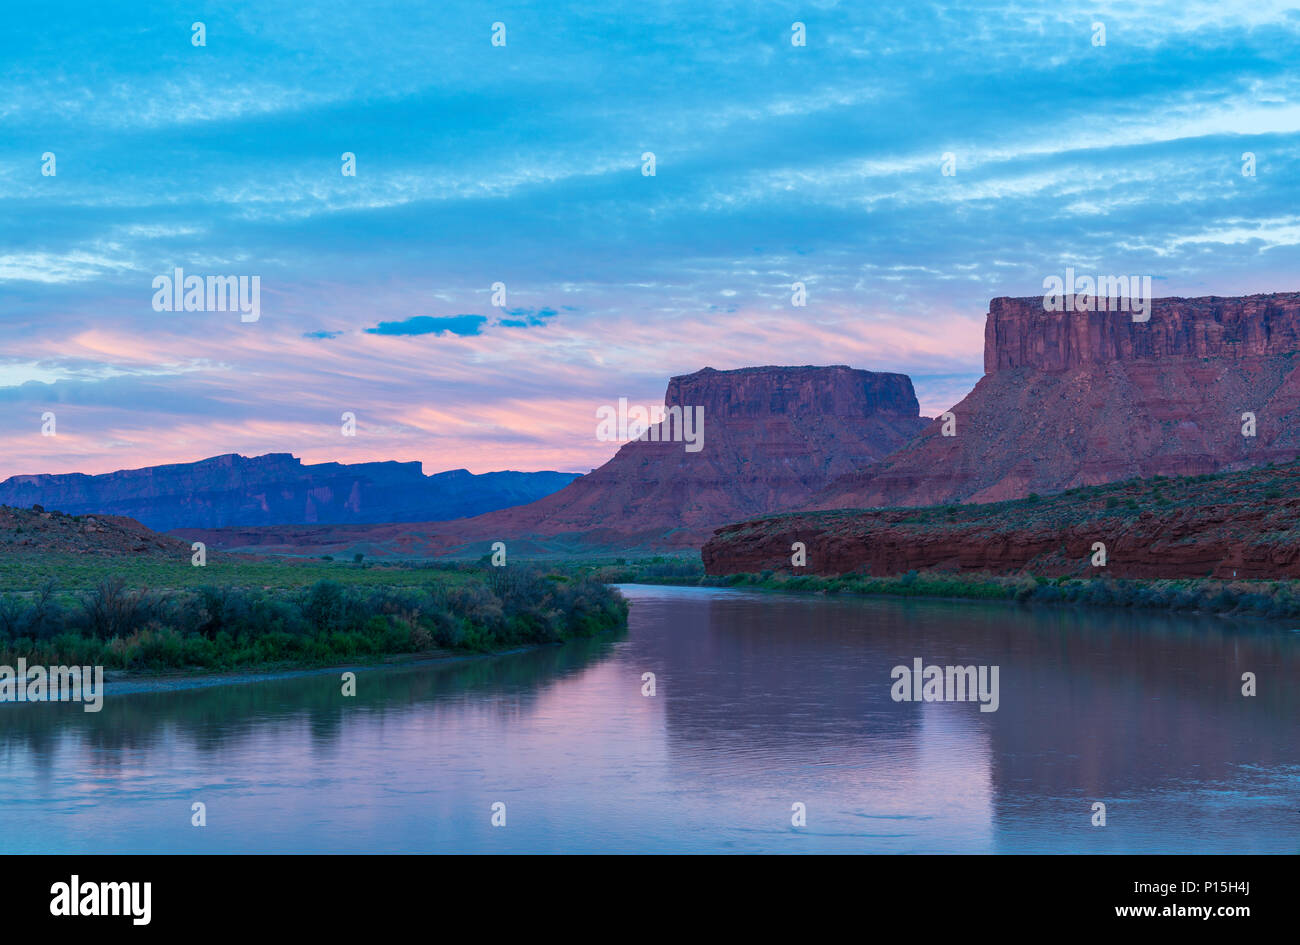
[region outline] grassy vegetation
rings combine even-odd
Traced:
[[[0,663],[11,665],[20,657],[39,664],[96,664],[111,668],[153,672],[173,670],[219,671],[259,666],[310,665],[375,660],[396,654],[487,651],[585,637],[626,624],[627,602],[596,580],[527,565],[496,568],[467,564],[377,566],[326,562],[252,562],[227,559],[202,569],[160,560],[24,555],[6,558],[0,570]]]
[[[1198,579],[1140,580],[1101,578],[1051,578],[1025,575],[1009,576],[912,571],[899,576],[879,577],[855,574],[840,576],[795,575],[769,571],[756,574],[706,575],[698,559],[656,557],[612,565],[591,565],[576,572],[606,582],[746,588],[777,591],[1034,602],[1283,618],[1300,618],[1300,580],[1263,581]]]
[[[31,592],[54,580],[62,591],[85,591],[97,586],[108,572],[123,579],[129,586],[174,589],[192,589],[215,584],[286,589],[307,587],[321,580],[336,580],[352,585],[391,586],[417,586],[430,580],[430,572],[437,572],[438,580],[452,582],[473,580],[484,568],[463,568],[436,563],[416,565],[401,563],[335,561],[329,558],[268,558],[256,561],[238,556],[211,554],[205,567],[193,567],[188,553],[174,557],[109,557],[94,555],[27,553],[0,556],[0,591]]]
[[[1279,543],[1300,544],[1300,522],[1292,502],[1300,485],[1300,460],[1280,465],[1270,464],[1240,471],[1173,477],[1158,475],[1092,486],[1078,486],[1046,497],[1032,492],[1024,498],[988,503],[948,503],[921,507],[829,510],[774,514],[727,526],[734,536],[758,537],[786,532],[792,522],[823,535],[854,534],[865,525],[901,527],[920,538],[974,528],[992,541],[1031,530],[1116,535],[1145,521],[1171,522],[1184,519],[1197,521],[1199,531],[1216,539],[1270,540]],[[1214,514],[1202,522],[1199,517],[1207,508],[1230,508],[1231,515]]]

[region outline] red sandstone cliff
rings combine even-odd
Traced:
[[[609,462],[556,493],[531,504],[468,519],[447,529],[466,536],[525,537],[581,536],[590,543],[674,547],[698,545],[716,526],[745,517],[798,507],[832,479],[876,462],[909,440],[924,424],[910,379],[904,375],[874,373],[842,366],[824,367],[761,367],[722,371],[709,368],[670,380],[665,396],[665,406],[703,407],[704,427],[703,449],[689,453],[680,442],[629,441]]]
[[[1300,292],[1238,298],[1156,299],[1148,321],[1136,322],[1127,311],[1045,312],[1041,298],[992,300],[986,324],[985,375],[967,397],[955,406],[956,436],[942,436],[942,420],[933,421],[917,440],[876,467],[841,478],[820,494],[809,508],[921,505],[950,501],[994,501],[1141,476],[1195,474],[1243,468],[1300,457]],[[1256,437],[1242,436],[1243,412],[1256,414]]]
[[[529,504],[451,522],[373,527],[248,529],[184,533],[223,547],[369,553],[434,554],[500,539],[512,541],[517,549],[563,551],[595,547],[642,549],[697,547],[718,526],[741,518],[800,507],[834,478],[871,465],[904,444],[925,425],[910,379],[904,375],[868,372],[845,367],[758,367],[720,372],[711,368],[669,380],[665,406],[703,407],[703,448],[688,452],[683,442],[627,441],[607,463],[551,495]]]

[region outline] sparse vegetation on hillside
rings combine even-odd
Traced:
[[[1300,461],[1283,465],[1216,474],[1169,478],[1162,476],[1070,489],[1058,494],[1000,502],[907,508],[845,509],[769,516],[724,527],[703,547],[703,558],[710,573],[789,571],[790,548],[795,539],[808,548],[808,571],[824,575],[856,573],[880,576],[915,570],[1034,574],[1049,577],[1205,578],[1300,579]],[[1100,566],[1092,562],[1099,541],[1107,558]]]

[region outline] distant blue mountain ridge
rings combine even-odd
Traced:
[[[271,453],[254,457],[226,454],[192,462],[139,468],[98,475],[72,474],[17,475],[0,482],[0,504],[25,508],[34,505],[71,514],[106,514],[128,516],[155,530],[261,525],[416,522],[455,519],[528,503],[554,493],[579,477],[580,473],[507,471],[473,474],[462,468],[424,476],[420,462],[326,463],[307,465],[289,453]]]

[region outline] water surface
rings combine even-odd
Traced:
[[[7,852],[689,851],[780,852],[1295,852],[1300,851],[1300,739],[1298,735],[1300,632],[1272,623],[997,604],[794,596],[712,589],[626,586],[632,609],[626,634],[463,663],[359,670],[357,697],[343,698],[336,673],[182,691],[108,693],[102,713],[88,715],[77,705],[0,705],[0,850]],[[918,656],[928,663],[999,666],[1000,707],[983,714],[975,703],[899,703],[890,699],[891,669]],[[207,827],[191,827],[191,804],[207,804]],[[1107,827],[1091,826],[1093,802],[1107,804]],[[1257,674],[1258,696],[1242,697],[1241,675]],[[807,827],[791,826],[793,803],[806,805]],[[490,824],[495,802],[506,804],[506,826]],[[646,672],[655,673],[656,695],[641,695]]]

